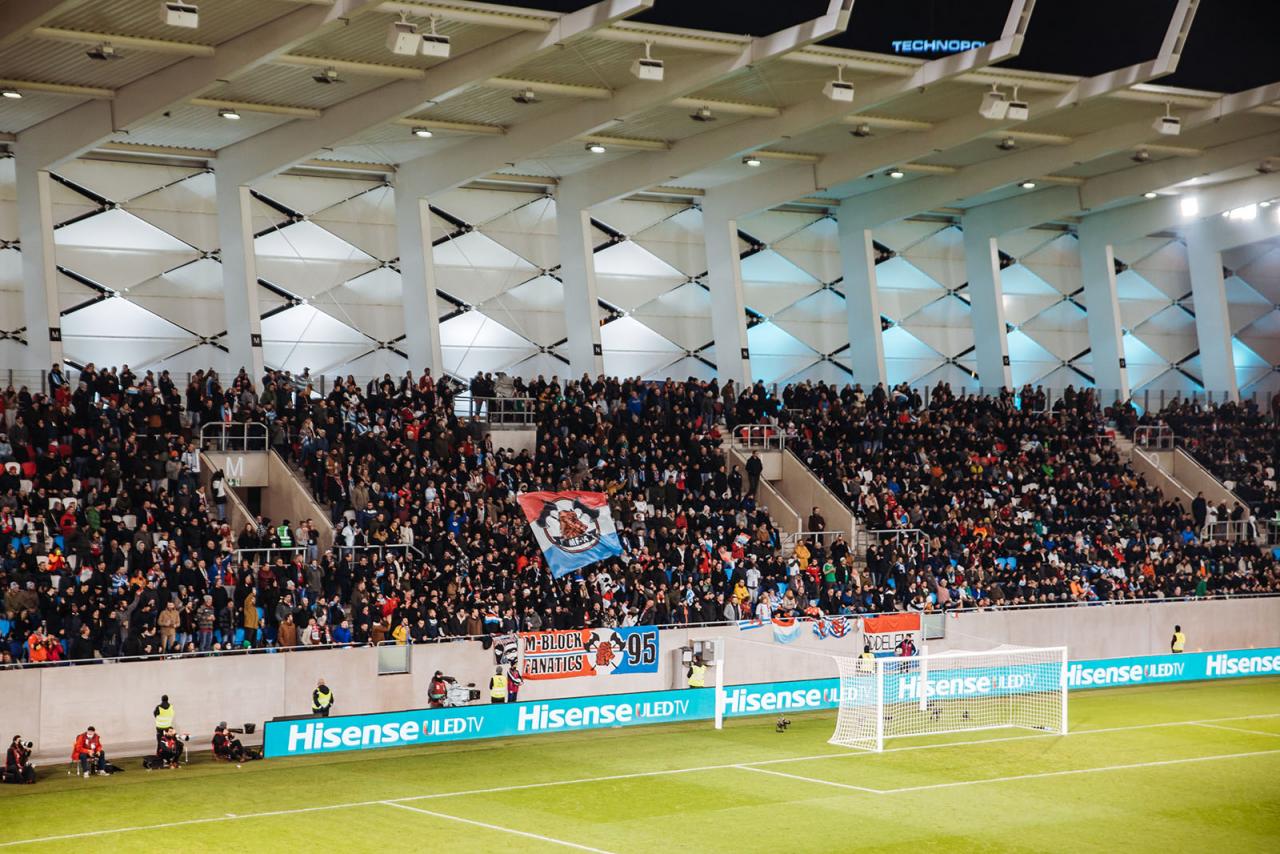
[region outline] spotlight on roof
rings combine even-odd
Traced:
[[[402,14],[400,19],[389,24],[387,34],[387,47],[394,55],[415,56],[421,48],[422,38],[419,34],[417,26],[408,20],[406,16]]]
[[[103,42],[85,52],[86,56],[92,60],[101,61],[107,61],[121,58],[121,56],[110,42]]]
[[[431,16],[430,21],[430,32],[422,35],[421,50],[422,55],[440,58],[449,58],[451,49],[450,38],[446,35],[438,34],[436,30],[436,16]]]
[[[1277,171],[1280,167],[1275,159],[1268,158],[1261,161],[1254,170],[1260,174],[1271,174]]]
[[[586,143],[585,150],[593,154],[601,154],[606,153],[607,147],[601,143],[597,142]]]
[[[519,91],[516,95],[512,96],[512,100],[520,104],[532,104],[538,101],[537,93],[531,88],[527,88]]]
[[[181,2],[163,2],[160,9],[161,18],[167,26],[193,29],[197,29],[199,25],[198,7],[194,4]]]
[[[1019,187],[1023,189],[1033,189],[1036,187],[1036,183],[1031,180],[1025,180],[1019,183]]]
[[[1199,212],[1199,205],[1198,198],[1194,196],[1188,196],[1181,199],[1179,205],[1180,212],[1183,217],[1188,218],[1196,216]]]
[[[862,122],[856,125],[850,132],[853,136],[861,138],[871,137],[872,133],[872,129],[869,123]]]
[[[223,108],[218,110],[218,115],[222,118],[229,120],[237,120],[241,119],[241,114],[236,110],[232,108]]]
[[[661,82],[664,78],[664,61],[652,58],[651,53],[652,41],[645,41],[645,57],[635,59],[630,69],[633,76],[642,81]]]
[[[1006,119],[1016,121],[1026,121],[1029,117],[1029,104],[1025,101],[1018,99],[1018,88],[1016,85],[1013,90],[1013,97],[1008,103]]]
[[[699,122],[712,122],[718,120],[709,106],[701,106],[689,118]]]
[[[1273,203],[1269,200],[1258,203],[1261,208],[1269,208]]]
[[[22,93],[16,90],[7,88],[0,91],[0,97],[17,100],[23,97]]]
[[[1010,100],[993,84],[991,91],[985,93],[979,108],[979,113],[982,117],[993,120],[1001,120],[1005,119],[1009,111]]]
[[[411,132],[414,137],[425,139],[433,137],[433,132],[429,129],[425,127],[414,127]]]
[[[336,68],[330,67],[326,67],[312,77],[315,82],[322,84],[335,84],[344,82]]]
[[[855,89],[853,84],[842,80],[843,66],[837,66],[837,78],[826,83],[823,89],[823,95],[833,102],[851,103],[854,99]]]
[[[1013,137],[1005,136],[997,144],[998,148],[1005,151],[1010,151],[1016,149],[1017,143]]]
[[[1144,148],[1138,148],[1131,156],[1131,160],[1137,163],[1144,163],[1150,160],[1150,154],[1148,150]]]
[[[1181,121],[1179,117],[1172,115],[1171,110],[1171,105],[1166,103],[1166,107],[1165,114],[1154,121],[1152,125],[1153,129],[1163,135],[1175,136],[1180,134],[1181,130]]]
[[[900,169],[898,168],[894,168],[887,172],[887,174],[889,177],[896,180],[903,178],[905,173]]]
[[[753,168],[758,167],[762,165],[762,160],[757,156],[753,155],[745,156],[742,161],[743,165]]]
[[[1154,191],[1148,191],[1143,194],[1144,198],[1149,200],[1158,198],[1158,193]]]

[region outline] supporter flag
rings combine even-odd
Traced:
[[[800,637],[801,631],[801,624],[793,618],[785,617],[777,617],[772,620],[774,632],[774,638],[776,642],[786,644],[792,643]]]
[[[763,622],[759,619],[745,619],[743,620],[739,620],[737,624],[739,630],[744,630],[757,629],[763,627]]]
[[[844,638],[851,632],[850,620],[846,617],[838,616],[831,617],[820,617],[813,620],[812,627],[815,636],[820,639],[831,638]]]
[[[870,646],[871,650],[877,657],[894,655],[896,647],[905,638],[910,637],[918,649],[923,640],[921,614],[914,612],[864,617],[863,622],[864,642]]]
[[[621,554],[622,549],[611,515],[606,494],[597,492],[566,491],[521,493],[517,499],[554,576],[558,578],[580,568]]]

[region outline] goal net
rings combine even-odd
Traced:
[[[904,658],[861,658],[836,656],[841,688],[836,730],[829,743],[852,748],[881,751],[886,738],[925,735],[994,728],[1022,727],[1066,734],[1067,726],[1066,647],[1040,648],[1005,647],[981,652],[958,651]]]

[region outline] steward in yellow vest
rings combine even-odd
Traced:
[[[174,723],[176,712],[167,695],[162,695],[160,703],[154,708],[153,713],[154,724],[156,729],[157,745],[159,747],[166,731],[172,727]]]
[[[1175,625],[1174,633],[1171,642],[1171,653],[1183,653],[1185,649],[1186,637],[1182,631],[1180,625]]]
[[[703,662],[702,656],[697,656],[688,669],[687,676],[687,683],[689,688],[700,688],[705,687],[705,680],[707,667]]]
[[[319,679],[312,696],[313,714],[318,717],[328,717],[334,702],[334,694],[326,685],[323,679]]]
[[[493,676],[491,676],[489,685],[491,698],[491,703],[506,703],[508,698],[507,691],[507,677],[501,667],[497,667]]]

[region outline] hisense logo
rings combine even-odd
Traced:
[[[939,678],[928,678],[925,684],[925,697],[969,696],[1031,690],[1036,686],[1036,673],[1005,673],[992,675]],[[918,699],[920,695],[921,676],[910,676],[897,680],[896,685],[897,700]]]

